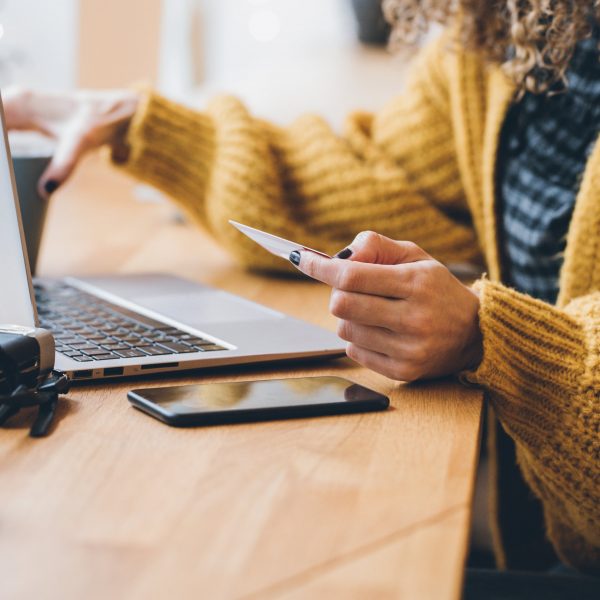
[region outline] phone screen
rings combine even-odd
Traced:
[[[389,404],[388,398],[376,392],[338,377],[307,377],[273,380],[214,383],[134,390],[127,395],[131,403],[151,415],[173,425],[211,424],[274,419],[369,411],[386,409]]]

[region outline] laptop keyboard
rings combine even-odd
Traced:
[[[47,287],[34,284],[40,326],[51,331],[55,339],[56,350],[78,362],[99,361],[198,352],[222,351],[227,349],[221,345],[170,326],[110,302],[66,284],[54,284]]]

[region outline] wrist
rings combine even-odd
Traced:
[[[139,106],[140,100],[140,93],[135,91],[123,91],[123,95],[117,102],[114,108],[114,116],[115,122],[114,127],[114,134],[110,143],[112,159],[117,163],[125,163],[129,156],[129,146],[127,143],[127,135],[130,124]]]
[[[140,92],[133,90],[124,90],[119,103],[119,111],[123,118],[127,120],[131,120],[136,112],[140,102]]]
[[[474,301],[472,305],[472,313],[471,324],[467,338],[465,349],[465,362],[464,369],[469,370],[475,370],[480,364],[483,358],[483,338],[479,321],[480,299],[478,290],[474,288],[468,288]]]

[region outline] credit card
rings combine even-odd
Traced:
[[[292,251],[308,250],[326,258],[331,258],[331,256],[319,251],[300,244],[237,222],[229,219],[229,223],[235,227],[241,232],[271,253],[277,256],[288,260],[289,256]]]

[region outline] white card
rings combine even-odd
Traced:
[[[308,250],[324,257],[331,258],[329,255],[297,243],[231,220],[228,222],[235,227],[241,232],[271,253],[279,257],[289,260],[289,256],[292,251]]]

